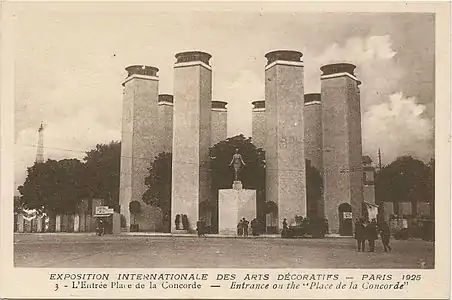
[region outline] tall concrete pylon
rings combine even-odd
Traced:
[[[252,141],[254,145],[258,148],[264,148],[265,144],[266,129],[265,108],[265,100],[252,101],[253,108],[252,109]]]
[[[171,227],[173,232],[178,230],[175,225],[176,216],[186,215],[188,219],[189,230],[194,230],[199,217],[199,205],[201,201],[208,201],[210,194],[209,161],[209,149],[211,142],[212,76],[212,69],[209,63],[211,55],[207,53],[198,51],[176,53],[176,62],[174,66],[174,96],[173,139],[172,184],[172,204]]]
[[[121,153],[120,196],[120,206],[121,214],[125,216],[127,230],[130,230],[130,226],[133,222],[138,225],[140,231],[155,231],[161,224],[161,215],[159,210],[151,206],[146,205],[142,200],[142,196],[146,189],[144,179],[149,173],[148,169],[151,163],[158,154],[162,151],[161,132],[158,119],[158,100],[159,78],[157,74],[158,68],[152,66],[136,65],[125,68],[128,74],[123,84],[124,88],[123,107]],[[131,214],[129,210],[129,203],[133,201],[138,201],[141,205],[141,212],[131,218]]]
[[[293,223],[296,215],[306,217],[306,188],[304,148],[304,71],[301,52],[283,50],[266,53],[267,63],[265,70],[265,99],[266,133],[265,145],[266,157],[266,195],[267,201],[274,201],[278,207],[277,229],[282,226],[282,222],[286,218],[289,223]]]
[[[324,197],[325,213],[329,223],[330,232],[345,235],[352,235],[353,218],[361,217],[363,196],[362,147],[360,100],[359,86],[360,82],[354,75],[355,66],[347,63],[339,63],[322,66],[321,85],[323,140]]]
[[[321,94],[319,93],[304,94],[305,107],[304,112],[304,131],[305,135],[304,139],[305,145],[305,157],[316,170],[323,176],[323,164],[322,155],[323,151],[322,130],[322,117]],[[322,197],[318,199],[312,199],[312,201],[308,201],[308,217],[312,218],[317,217],[324,218],[324,211],[323,194]]]
[[[211,147],[221,141],[225,140],[227,137],[227,102],[221,101],[212,101],[211,124]]]
[[[160,123],[159,128],[162,132],[161,136],[162,148],[162,152],[172,153],[173,131],[173,95],[165,94],[160,94],[158,97],[158,118]]]

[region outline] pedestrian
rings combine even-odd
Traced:
[[[242,236],[243,234],[243,219],[242,219],[238,222],[237,227],[237,232],[238,236]]]
[[[358,252],[365,251],[365,228],[363,223],[364,223],[362,219],[356,219],[355,224],[355,239],[357,240],[357,244]]]
[[[389,244],[390,242],[390,230],[389,226],[386,221],[383,221],[380,227],[381,237],[384,248],[384,252],[391,251],[392,249]]]
[[[288,229],[288,225],[287,220],[288,219],[284,218],[283,223],[283,230],[284,230]]]
[[[100,236],[104,234],[105,234],[105,230],[103,220],[104,219],[100,218],[98,220],[98,224],[96,230],[97,228],[97,235]]]
[[[249,221],[247,221],[244,217],[243,219],[243,226],[242,224],[243,228],[244,236],[247,237],[248,235]]]
[[[377,226],[376,221],[374,218],[368,225],[366,228],[366,234],[369,245],[369,252],[374,252],[375,250],[375,240],[379,239],[378,238],[378,230]]]
[[[282,224],[282,228],[281,237],[285,238],[286,236],[287,238],[287,234],[288,226],[287,219],[285,218],[284,217]]]
[[[324,234],[328,234],[329,232],[329,226],[328,219],[325,218],[324,221]]]
[[[199,237],[204,235],[204,228],[202,220],[198,220],[200,221],[197,221],[197,232]]]

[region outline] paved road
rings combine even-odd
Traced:
[[[376,245],[377,253],[358,253],[355,249],[355,240],[348,238],[303,239],[257,238],[215,238],[144,236],[106,236],[98,237],[94,235],[80,234],[17,234],[14,238],[14,255],[16,267],[125,267],[134,268],[196,267],[205,268],[213,267],[234,268],[420,268],[422,264],[426,268],[434,268],[434,243],[419,240],[401,241],[392,240],[393,252],[383,253],[380,240]]]

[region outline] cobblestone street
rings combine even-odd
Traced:
[[[381,241],[376,242],[376,252],[357,253],[355,246],[355,240],[351,238],[299,239],[287,239],[262,237],[256,238],[222,238],[214,237],[200,238],[191,236],[185,237],[157,236],[96,236],[92,234],[19,234],[14,236],[14,258],[16,267],[91,267],[156,268],[174,267],[211,268],[219,267],[224,268],[414,268],[434,268],[434,243],[417,240],[400,241],[392,239],[393,252],[383,253]]]

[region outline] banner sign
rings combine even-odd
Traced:
[[[107,206],[99,206],[95,207],[95,214],[98,215],[109,215],[114,213],[114,209]]]
[[[352,212],[343,212],[343,218],[346,219],[352,219]]]

